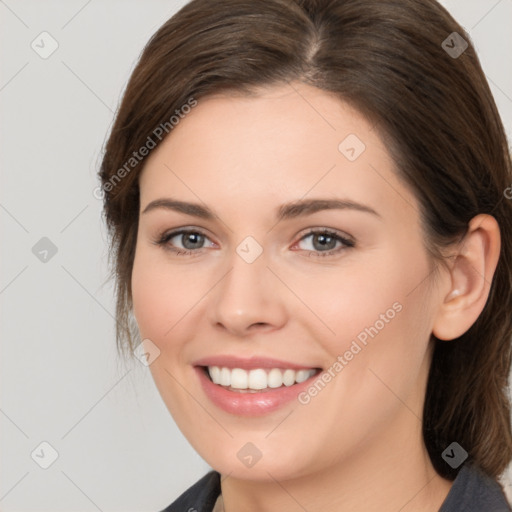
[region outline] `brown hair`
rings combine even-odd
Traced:
[[[432,336],[435,345],[424,406],[423,435],[436,472],[450,479],[456,476],[440,456],[450,443],[456,440],[482,469],[495,478],[501,474],[512,458],[512,438],[507,384],[511,364],[512,306],[512,202],[503,195],[512,182],[512,167],[503,125],[474,48],[462,27],[435,0],[193,0],[182,8],[155,33],[146,46],[128,84],[109,137],[99,173],[104,193],[104,212],[110,236],[110,253],[117,294],[117,346],[121,353],[132,353],[135,332],[131,323],[131,276],[137,235],[139,202],[138,177],[144,165],[144,158],[133,159],[140,148],[162,142],[155,134],[157,127],[171,128],[169,120],[191,101],[219,92],[250,94],[256,88],[296,80],[333,93],[374,122],[394,158],[399,175],[419,200],[426,245],[434,261],[443,262],[441,249],[465,236],[469,220],[481,212],[493,215],[499,223],[502,237],[501,253],[486,306],[474,325],[455,341],[441,341]],[[470,44],[459,57],[446,51],[454,47],[454,31]]]

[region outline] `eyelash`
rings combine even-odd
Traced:
[[[355,246],[355,242],[349,238],[345,237],[334,231],[327,229],[314,229],[309,231],[301,237],[299,241],[312,235],[324,234],[339,241],[345,246],[340,248],[327,251],[309,251],[309,256],[324,257],[333,256],[345,249],[352,248]],[[154,243],[155,244],[173,252],[180,256],[197,255],[203,248],[195,249],[197,250],[177,249],[169,244],[169,240],[179,235],[188,234],[198,234],[208,239],[207,235],[201,231],[196,229],[182,229],[162,234]]]

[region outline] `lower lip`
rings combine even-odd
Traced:
[[[272,389],[262,392],[239,392],[231,391],[221,386],[214,384],[206,375],[203,367],[194,367],[197,372],[202,386],[205,393],[212,402],[225,411],[232,414],[243,416],[261,416],[272,412],[280,408],[286,404],[297,398],[298,394],[305,390],[318,376],[319,372],[301,383]]]

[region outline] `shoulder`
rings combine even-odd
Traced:
[[[211,512],[217,498],[221,492],[220,481],[220,474],[213,470],[205,475],[182,494],[170,505],[160,512]]]
[[[462,467],[453,483],[452,487],[441,507],[439,512],[456,512],[460,511],[469,512],[479,512],[483,510],[497,512],[510,512],[512,509],[508,503],[501,486],[498,482],[486,474],[476,466],[469,464]]]

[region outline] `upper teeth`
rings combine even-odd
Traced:
[[[261,369],[255,369],[248,371],[238,368],[231,369],[226,367],[208,366],[208,371],[211,378],[214,383],[224,386],[230,386],[236,389],[252,389],[256,390],[269,388],[277,388],[283,385],[288,386],[305,381],[316,373],[316,369],[311,369],[307,370],[303,369],[296,371],[292,369],[282,370],[278,368],[274,368],[269,370]]]

